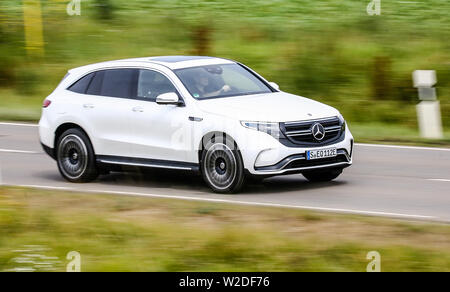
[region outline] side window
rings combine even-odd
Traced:
[[[86,93],[90,95],[94,95],[114,97],[127,98],[132,98],[135,96],[136,88],[136,79],[137,69],[113,69],[107,70],[97,71],[91,81]]]
[[[99,71],[95,73],[95,75],[92,80],[86,93],[90,95],[100,95],[103,81],[104,71]]]
[[[126,98],[130,98],[134,96],[133,91],[133,79],[135,69],[113,69],[111,70],[105,70],[102,83],[100,95],[105,96]]]
[[[85,76],[69,87],[68,90],[78,93],[85,94],[90,83],[95,73],[92,73]]]
[[[156,101],[156,97],[161,94],[172,92],[177,92],[176,88],[168,78],[162,74],[158,72],[150,70],[139,70],[138,82],[137,89],[137,98],[143,99],[151,101]]]

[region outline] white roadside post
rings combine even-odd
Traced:
[[[416,107],[417,111],[420,136],[424,138],[435,139],[442,139],[443,137],[442,125],[440,109],[440,105],[436,95],[436,89],[433,87],[436,83],[436,72],[433,70],[417,70],[413,72],[413,77],[414,87],[418,88],[420,102]]]

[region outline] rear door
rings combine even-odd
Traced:
[[[88,97],[83,105],[84,117],[92,130],[92,142],[97,155],[120,156],[129,156],[132,150],[131,143],[129,118],[130,112],[130,98],[132,98],[135,89],[137,69],[132,69],[123,68],[119,69],[112,69],[97,71],[90,82],[86,94]]]

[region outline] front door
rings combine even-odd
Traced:
[[[163,74],[154,70],[140,69],[138,73],[136,98],[131,103],[130,122],[133,144],[133,157],[168,161],[185,162],[187,158],[187,153],[189,150],[189,116],[187,107],[174,105],[161,105],[156,103],[156,98],[161,94],[172,92],[178,93],[171,81]]]

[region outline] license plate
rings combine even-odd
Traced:
[[[337,155],[337,148],[326,148],[328,149],[314,150],[306,151],[306,154],[307,160],[321,159],[323,158],[336,157]]]

